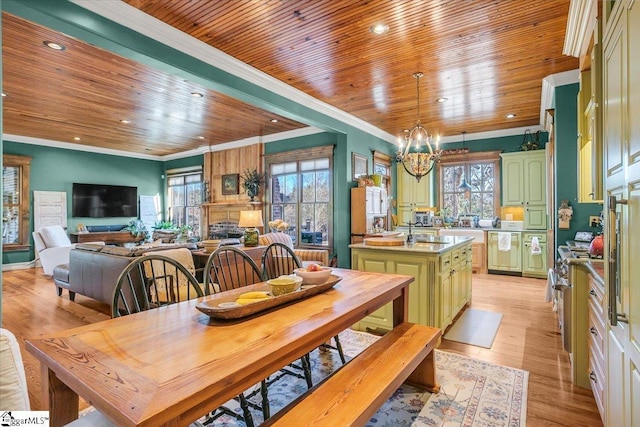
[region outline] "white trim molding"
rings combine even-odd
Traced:
[[[598,0],[571,0],[570,5],[563,49],[563,54],[569,55],[579,58],[587,53],[591,38],[597,23],[597,8]]]
[[[540,126],[544,129],[546,115],[546,111],[553,107],[555,89],[556,87],[580,82],[579,81],[579,70],[576,69],[550,75],[544,78],[542,82],[542,86],[540,108]]]

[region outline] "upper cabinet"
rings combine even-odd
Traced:
[[[3,158],[2,181],[2,195],[3,199],[2,214],[2,235],[3,251],[29,250],[30,207],[29,200],[29,184],[30,166],[31,158],[26,156],[4,154]]]
[[[580,88],[577,101],[578,129],[577,141],[578,157],[578,201],[582,203],[602,203],[602,158],[601,113],[596,99],[599,99],[601,88],[599,64],[601,60],[601,44],[593,45],[591,53],[591,69],[582,71],[580,75]]]
[[[412,208],[433,207],[432,196],[432,190],[434,175],[434,170],[418,182],[415,177],[406,172],[403,166],[398,163],[397,170],[397,203],[398,225],[406,225],[413,220],[411,213]]]
[[[502,186],[503,206],[519,206],[524,208],[524,228],[529,229],[547,229],[546,154],[546,150],[536,150],[511,153],[502,153]]]

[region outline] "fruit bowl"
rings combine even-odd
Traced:
[[[302,279],[298,277],[291,275],[286,275],[273,279],[267,280],[267,283],[270,287],[272,296],[277,296],[282,295],[293,292],[300,288],[302,283]]]
[[[294,273],[302,278],[302,285],[314,285],[321,284],[327,281],[332,271],[332,267],[317,267],[317,270],[313,271],[313,267],[307,266],[309,267],[295,269]]]

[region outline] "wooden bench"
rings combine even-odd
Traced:
[[[345,365],[270,418],[263,425],[269,426],[342,426],[365,425],[383,404],[405,382],[432,392],[440,391],[435,376],[434,348],[440,343],[441,329],[409,323],[401,323]]]

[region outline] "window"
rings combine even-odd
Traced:
[[[499,176],[498,163],[499,159],[498,152],[481,152],[483,153],[456,154],[443,157],[439,165],[440,195],[440,206],[447,216],[455,219],[461,216],[477,216],[481,219],[490,219],[494,218],[499,208]],[[470,187],[470,191],[458,188],[464,179]]]
[[[321,246],[326,247],[332,244],[332,175],[333,146],[304,150],[300,150],[267,156],[267,168],[269,175],[269,205],[268,216],[270,221],[279,219],[289,224],[287,232],[292,238],[296,246]]]
[[[5,154],[3,158],[2,177],[2,196],[3,200],[2,209],[2,248],[4,252],[25,250],[29,249],[30,206],[29,199],[29,181],[31,157],[17,155]]]
[[[192,230],[194,236],[201,236],[200,227],[201,209],[203,190],[203,179],[202,168],[197,169],[179,170],[167,171],[168,179],[168,196],[169,220],[178,226],[182,226],[186,225],[191,226]]]

